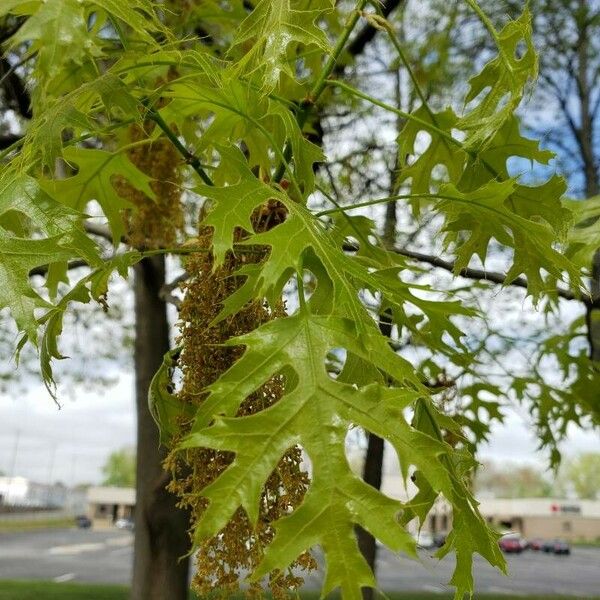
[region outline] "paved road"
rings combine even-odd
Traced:
[[[112,583],[128,583],[131,572],[132,534],[118,530],[96,531],[65,529],[22,533],[0,534],[0,579],[32,578],[61,581],[78,581]],[[479,592],[502,593],[514,598],[533,593],[540,595],[565,594],[587,598],[600,595],[600,548],[575,548],[570,557],[561,557],[539,553],[525,553],[520,556],[508,556],[510,577],[504,577],[476,557],[475,562],[476,583]],[[442,593],[450,590],[445,584],[451,576],[453,561],[447,558],[440,562],[431,558],[426,551],[421,554],[421,565],[381,549],[379,560],[379,580],[382,588],[388,590],[416,590]],[[312,575],[306,583],[311,587],[318,587],[318,577]]]
[[[131,575],[132,549],[133,535],[128,532],[118,530],[100,531],[73,529],[40,530],[33,532],[0,534],[0,579],[40,579],[62,581],[80,581],[100,583],[127,583]]]

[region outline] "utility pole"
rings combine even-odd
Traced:
[[[11,464],[9,472],[11,479],[15,476],[15,472],[17,461],[21,430],[17,429],[15,435],[15,441],[14,441],[12,457]]]
[[[9,504],[12,493],[13,483],[16,471],[16,467],[19,448],[20,436],[21,432],[18,428],[15,433],[15,438],[13,448],[11,463],[9,471],[9,480],[6,500],[6,504]]]

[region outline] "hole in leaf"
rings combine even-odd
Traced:
[[[283,288],[283,293],[285,300],[286,309],[288,314],[293,314],[300,308],[300,298],[298,284],[299,283],[297,274],[295,272],[287,281]],[[304,302],[309,302],[316,290],[318,285],[318,278],[310,271],[304,270],[302,274],[302,293]]]
[[[359,427],[351,427],[346,434],[345,443],[345,453],[348,464],[352,472],[356,475],[362,477],[364,467],[367,445],[367,437],[364,430]]]
[[[415,146],[414,144],[415,151],[419,154],[423,154],[428,149],[431,144],[432,140],[431,134],[422,130],[417,133],[415,140]]]
[[[527,45],[525,41],[521,40],[516,44],[514,54],[516,60],[522,60],[525,55],[526,55],[527,51]]]
[[[440,185],[449,181],[450,179],[448,171],[447,166],[442,164],[438,164],[433,167],[429,184],[430,193],[434,193],[438,190]]]
[[[329,351],[325,360],[327,372],[331,378],[336,379],[342,371],[346,363],[347,357],[347,351],[343,348],[334,348]]]

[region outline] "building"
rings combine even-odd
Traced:
[[[17,507],[35,509],[51,509],[64,508],[67,501],[68,490],[64,485],[59,483],[51,485],[38,483],[32,481],[24,477],[15,476],[17,477],[0,477],[0,506],[7,507]]]
[[[111,526],[119,519],[133,519],[135,507],[135,488],[107,487],[90,487],[87,492],[88,510],[88,515],[95,527],[100,526]]]
[[[540,538],[545,539],[559,538],[571,541],[600,541],[600,501],[540,498],[497,499],[479,497],[479,509],[482,515],[490,525],[499,531],[513,531],[518,532],[528,539]],[[443,497],[438,497],[422,528],[432,534],[448,532],[452,527],[452,507]],[[387,472],[384,476],[382,490],[386,495],[404,502],[409,502],[417,491],[410,479],[406,482],[397,474]],[[415,521],[409,525],[410,532],[415,533],[418,525]]]
[[[600,501],[551,499],[543,498],[525,498],[521,499],[481,499],[480,511],[489,523],[501,530],[509,530],[518,532],[527,538],[561,538],[572,541],[577,540],[593,541],[600,540]]]
[[[479,510],[488,523],[497,530],[503,532],[507,531],[516,532],[529,539],[539,538],[546,539],[559,538],[571,541],[600,541],[600,501],[551,499],[545,498],[529,498],[507,499],[486,498],[480,500]],[[451,507],[441,498],[429,514],[424,528],[432,533],[448,531],[451,527]]]

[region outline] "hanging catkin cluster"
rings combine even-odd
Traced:
[[[256,300],[234,315],[209,328],[208,324],[217,316],[224,300],[240,286],[240,278],[231,275],[242,263],[259,261],[262,255],[258,249],[249,249],[228,256],[224,265],[214,269],[210,253],[211,233],[202,229],[198,241],[200,252],[192,254],[187,260],[186,269],[190,276],[184,286],[185,296],[180,309],[180,343],[182,347],[179,363],[183,380],[179,396],[182,401],[195,405],[201,404],[206,395],[203,391],[237,360],[243,351],[242,347],[226,347],[218,345],[235,336],[249,332],[264,322],[283,314],[283,306],[271,308]],[[309,484],[308,476],[301,468],[301,450],[296,447],[287,452],[267,482],[262,495],[258,525],[253,527],[243,510],[239,509],[227,526],[218,535],[201,544],[196,555],[197,570],[192,585],[200,595],[216,591],[221,598],[229,598],[239,590],[240,576],[256,567],[274,534],[272,523],[300,505]],[[233,460],[233,454],[206,449],[192,449],[182,452],[173,451],[167,460],[167,467],[175,473],[170,488],[179,495],[181,505],[190,509],[193,523],[201,517],[207,505],[201,493]],[[238,413],[244,415],[255,413],[275,403],[283,395],[284,379],[280,376],[272,379],[245,400]],[[276,572],[270,574],[269,586],[275,598],[285,598],[303,583],[302,579],[291,572],[286,573]],[[255,227],[264,229],[274,225],[282,217],[279,206],[268,206],[255,214]],[[307,570],[316,568],[316,563],[309,553],[303,553],[293,566]],[[245,591],[248,597],[262,597],[263,591],[259,584],[251,584]]]
[[[175,246],[178,234],[184,226],[184,216],[181,199],[181,157],[168,139],[161,137],[154,141],[134,147],[128,151],[129,158],[139,169],[153,179],[150,185],[155,194],[155,199],[148,198],[146,194],[124,181],[117,181],[116,185],[120,194],[135,206],[135,210],[127,211],[125,218],[127,241],[133,248],[144,249],[165,248]],[[142,125],[132,125],[129,129],[129,137],[132,142],[142,141],[150,137],[155,124],[147,122]]]

